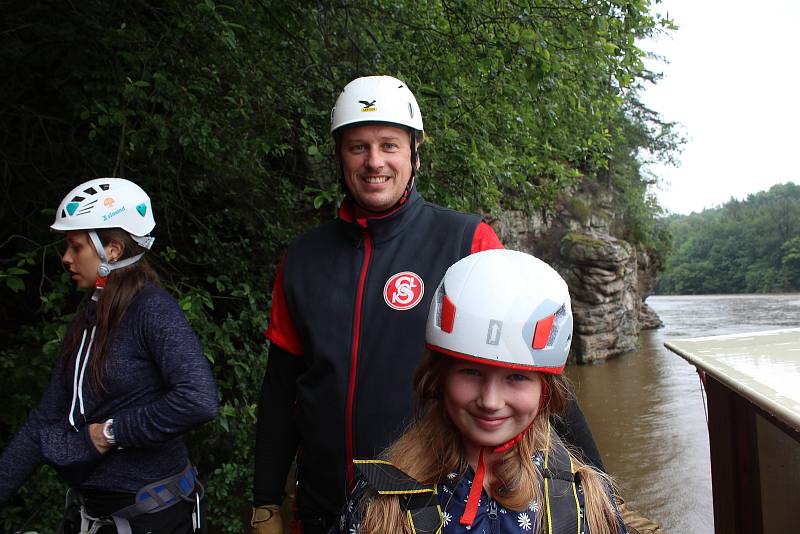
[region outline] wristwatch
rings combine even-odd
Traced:
[[[102,427],[102,433],[108,444],[112,446],[116,446],[116,443],[113,425],[114,421],[112,418],[105,421]]]

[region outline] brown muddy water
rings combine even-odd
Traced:
[[[710,466],[704,396],[694,367],[663,347],[664,342],[675,339],[748,332],[800,326],[800,293],[791,295],[657,296],[647,298],[647,303],[658,313],[665,325],[662,329],[642,332],[639,349],[601,364],[567,367],[567,374],[574,382],[581,406],[590,424],[607,469],[613,475],[629,505],[661,525],[666,534],[713,534],[713,517]]]

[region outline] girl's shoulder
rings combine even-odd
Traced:
[[[436,485],[421,483],[398,468],[388,461],[376,459],[374,460],[355,460],[357,482],[342,510],[338,523],[332,532],[338,534],[358,532],[366,511],[373,499],[380,498],[398,499],[399,503],[399,510],[404,510],[403,521],[409,521],[412,532],[435,532],[440,530],[442,523]]]
[[[148,308],[153,307],[160,307],[165,306],[174,307],[178,307],[177,301],[165,288],[151,284],[146,284],[136,295],[131,305]]]
[[[137,323],[142,322],[150,326],[159,325],[166,327],[176,324],[176,321],[181,322],[185,321],[185,316],[177,300],[164,288],[147,283],[135,296],[126,312],[126,316]]]

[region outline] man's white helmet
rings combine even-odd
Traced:
[[[143,247],[149,249],[152,245],[153,238],[148,236],[155,226],[150,199],[143,189],[129,180],[117,178],[97,178],[81,184],[68,193],[59,206],[52,229],[58,231],[89,230],[119,227],[127,232]]]
[[[568,356],[572,337],[573,319],[567,284],[555,270],[539,259],[518,251],[500,249],[480,252],[466,257],[451,266],[445,274],[431,303],[427,322],[426,339],[428,348],[452,356],[496,366],[561,374]]]
[[[331,133],[345,126],[366,122],[388,123],[411,128],[418,131],[423,132],[423,124],[420,109],[413,94],[403,81],[390,76],[370,76],[355,79],[344,87],[331,113]]]

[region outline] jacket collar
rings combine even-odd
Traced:
[[[401,205],[386,212],[377,214],[360,214],[348,196],[340,206],[338,215],[341,221],[347,224],[349,230],[359,239],[364,232],[368,233],[376,243],[389,240],[403,232],[408,224],[415,218],[424,203],[423,199],[417,191],[413,186],[407,198]]]

